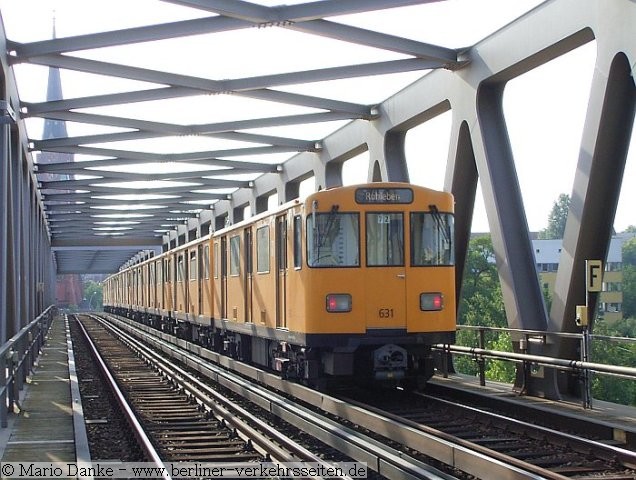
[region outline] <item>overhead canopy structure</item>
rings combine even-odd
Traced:
[[[378,118],[378,103],[432,69],[460,69],[464,63],[457,49],[407,37],[401,33],[407,20],[430,15],[431,0],[332,0],[285,6],[268,6],[238,1],[175,0],[91,4],[90,9],[55,12],[57,31],[90,31],[69,36],[53,34],[54,38],[24,42],[11,37],[33,23],[35,13],[51,16],[52,12],[30,12],[23,18],[7,3],[2,7],[10,62],[16,70],[18,90],[27,92],[27,78],[36,67],[49,69],[48,99],[34,102],[22,95],[19,114],[28,121],[29,148],[35,153],[35,164],[59,272],[111,272],[140,250],[161,248],[170,232],[221,202],[228,202],[238,190],[254,190],[254,181],[265,174],[283,174],[285,161],[301,152],[321,153],[323,137],[353,120]],[[135,25],[105,31],[104,25]],[[111,22],[109,13],[126,5]],[[409,35],[427,37],[411,27]],[[44,127],[32,119],[45,119]],[[50,36],[51,29],[38,35]]]

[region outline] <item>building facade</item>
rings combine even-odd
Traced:
[[[598,315],[611,324],[623,318],[622,307],[623,298],[622,283],[622,247],[624,242],[636,236],[634,233],[623,233],[615,236],[611,239],[610,246],[604,267],[602,291],[600,294]],[[536,239],[532,241],[536,267],[544,294],[552,295],[554,289],[562,248],[562,239]]]

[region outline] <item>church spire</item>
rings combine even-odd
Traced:
[[[47,94],[46,99],[49,102],[63,99],[60,71],[55,67],[50,67],[48,74]],[[44,121],[43,139],[59,138],[68,136],[65,123],[64,121],[47,119]],[[54,13],[53,22],[53,39],[57,38],[56,35],[55,14]]]

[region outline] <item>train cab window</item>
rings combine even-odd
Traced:
[[[454,234],[454,218],[452,214],[442,213],[435,210],[431,212],[423,212],[411,213],[411,266],[424,266],[455,265],[453,238]]]
[[[256,246],[257,268],[257,273],[268,273],[270,269],[269,261],[270,263],[269,236],[269,226],[264,226],[257,229],[256,236]]]
[[[294,268],[299,270],[302,266],[302,217],[298,215],[294,217],[293,224],[293,246]]]
[[[307,217],[307,262],[309,267],[356,267],[360,265],[359,254],[359,216],[355,213],[340,213],[333,210],[328,213],[313,213]]]
[[[238,276],[240,273],[240,236],[237,235],[230,238],[230,276]]]
[[[374,212],[366,214],[366,244],[367,266],[404,266],[404,221],[402,213],[391,213]]]
[[[198,271],[197,266],[197,254],[196,250],[193,250],[189,252],[189,279],[192,280],[196,280]]]

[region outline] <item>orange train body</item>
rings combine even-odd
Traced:
[[[263,213],[118,272],[105,280],[104,303],[107,311],[130,317],[232,356],[276,370],[315,385],[328,378],[358,378],[420,386],[434,373],[430,345],[455,342],[456,312],[452,194],[413,185],[387,182],[334,188],[312,194],[303,201],[293,201],[272,212]]]

